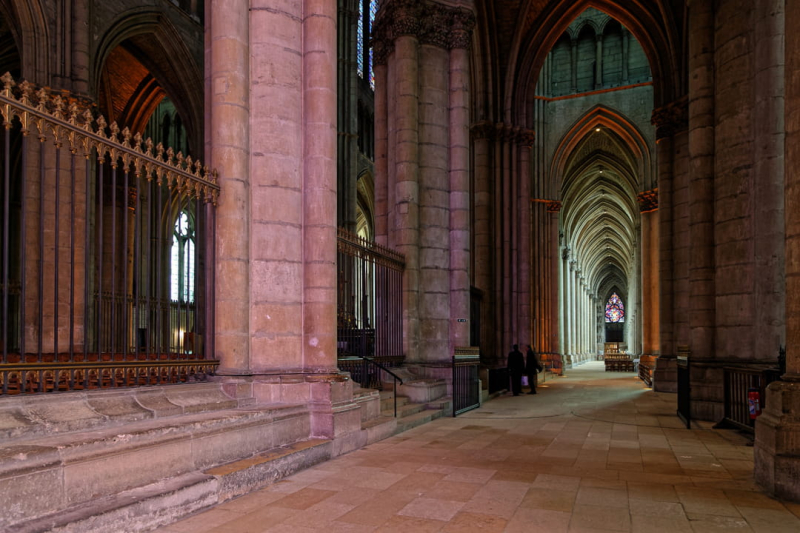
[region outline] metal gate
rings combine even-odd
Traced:
[[[453,373],[453,394],[453,416],[480,407],[480,389],[478,373],[480,362],[479,347],[456,347],[452,363]]]
[[[689,430],[691,426],[690,418],[691,408],[690,366],[690,359],[688,346],[683,345],[678,347],[677,366],[678,404],[677,414]]]

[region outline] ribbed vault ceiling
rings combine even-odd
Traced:
[[[628,281],[634,273],[634,257],[639,212],[635,198],[639,187],[636,170],[639,165],[633,152],[613,129],[608,127],[598,127],[588,132],[571,153],[567,162],[562,188],[563,209],[562,220],[566,241],[579,264],[592,293],[604,298],[611,289],[616,289],[622,295],[628,293]]]

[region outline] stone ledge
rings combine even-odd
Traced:
[[[141,388],[91,391],[29,396],[19,395],[0,398],[0,440],[5,442],[51,435],[55,433],[66,433],[126,424],[137,421],[235,408],[239,405],[237,401],[225,395],[218,383],[174,385],[154,388]]]
[[[265,486],[291,474],[330,458],[332,440],[318,439],[299,442],[273,449],[255,456],[209,469],[203,472],[194,472],[74,506],[63,511],[15,525],[13,530],[23,533],[32,533],[41,531],[95,533],[144,531],[171,523],[193,513]]]
[[[306,406],[269,406],[256,409],[231,409],[152,420],[137,421],[124,426],[114,424],[107,428],[15,442],[0,448],[0,505],[6,510],[0,517],[0,529],[21,521],[56,512],[108,495],[116,494],[228,462],[252,456],[278,446],[307,439],[310,433],[310,415]]]

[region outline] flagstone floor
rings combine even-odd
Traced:
[[[441,419],[296,474],[270,486],[158,530],[163,533],[352,532],[590,532],[594,531],[653,532],[800,532],[800,505],[779,502],[762,493],[752,480],[753,452],[747,438],[734,431],[711,429],[711,424],[702,424],[700,429],[685,430],[675,415],[675,395],[651,392],[631,373],[604,373],[601,363],[590,363],[540,385],[539,395],[502,396],[456,418]]]

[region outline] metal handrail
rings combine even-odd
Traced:
[[[358,354],[352,354],[368,362],[373,364],[393,377],[393,393],[394,413],[394,417],[397,418],[397,382],[399,381],[402,386],[403,380],[393,372],[386,367],[380,363],[366,356]]]
[[[554,374],[557,374],[563,376],[563,359],[560,353],[556,352],[545,352],[535,352],[538,358],[544,369],[541,373],[542,375],[542,383],[546,383],[546,373],[548,369],[547,363],[549,363],[549,371]],[[541,358],[540,355],[549,355],[558,356],[560,367],[558,371],[554,370],[553,361],[546,361]]]

